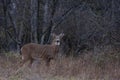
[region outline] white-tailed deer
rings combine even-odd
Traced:
[[[46,65],[50,65],[49,64],[51,60],[51,59],[55,59],[56,55],[58,54],[59,50],[60,41],[64,35],[62,32],[61,34],[57,35],[56,34],[52,34],[53,39],[51,44],[43,45],[38,44],[34,43],[31,43],[24,45],[21,49],[22,60],[21,67],[25,62],[30,61],[30,66],[32,64],[34,60],[38,60],[41,59],[45,60],[46,64]]]

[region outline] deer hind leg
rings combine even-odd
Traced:
[[[20,62],[20,67],[21,67],[29,60],[25,59]]]
[[[30,58],[25,56],[22,56],[22,61],[20,61],[20,67],[22,67],[26,62],[30,60]]]
[[[18,69],[14,72],[14,75],[16,75],[19,71],[23,69],[25,67],[23,66],[28,60],[29,62],[29,58],[23,58],[22,56],[22,61],[20,61],[20,63],[18,64],[20,64]]]

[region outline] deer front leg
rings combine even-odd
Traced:
[[[31,68],[32,66],[32,64],[34,59],[32,58],[31,57],[28,67]]]
[[[46,61],[46,66],[50,66],[50,62],[52,58],[47,58]]]

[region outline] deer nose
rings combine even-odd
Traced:
[[[59,44],[60,44],[60,40],[55,41]]]
[[[57,43],[59,42],[61,41],[57,41]]]

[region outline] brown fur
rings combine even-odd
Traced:
[[[58,37],[60,36],[60,38],[64,35],[61,36],[62,35],[57,36],[54,34],[54,38],[52,44],[48,45],[42,45],[34,43],[30,43],[25,45],[21,48],[22,60],[21,67],[25,62],[30,61],[30,66],[33,62],[33,60],[44,59],[46,61],[46,65],[50,66],[49,65],[49,64],[51,60],[51,59],[55,59],[55,58],[59,51],[59,45],[57,45],[55,44],[56,40],[60,39]]]

